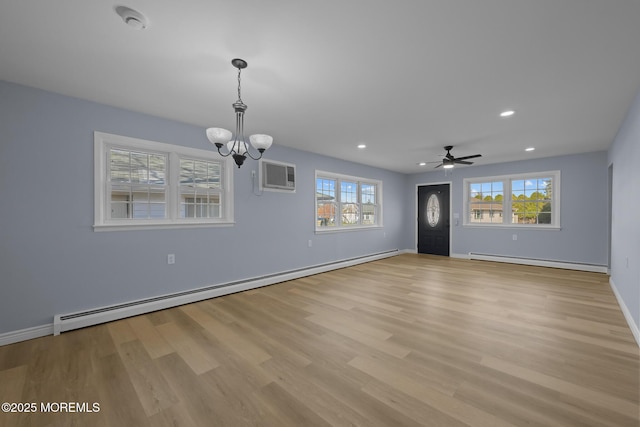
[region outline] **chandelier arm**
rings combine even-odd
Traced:
[[[220,150],[222,146],[222,145],[218,146],[217,145],[217,150],[219,154],[223,157],[227,157],[231,155],[232,153],[233,152],[229,152],[226,154],[222,153]]]
[[[258,160],[262,158],[263,152],[259,151],[258,150],[259,154],[258,157],[253,157],[250,152],[249,149],[249,147],[247,147],[247,151],[246,151],[245,155],[249,155],[247,156],[254,160]]]

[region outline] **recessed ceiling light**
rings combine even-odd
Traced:
[[[357,148],[362,149],[366,148],[366,145],[364,144],[359,144],[357,147]]]
[[[125,6],[117,6],[115,9],[116,13],[121,17],[126,24],[135,29],[141,30],[147,28],[148,24],[147,18],[139,12]]]
[[[426,162],[421,162],[417,164],[419,165],[417,166],[426,166]]]
[[[530,152],[535,150],[535,147],[529,147],[525,149],[525,151]]]
[[[509,117],[515,114],[515,111],[513,110],[506,110],[500,113],[500,117]]]

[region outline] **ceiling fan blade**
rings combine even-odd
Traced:
[[[456,160],[455,158],[454,163],[460,164],[469,165],[473,164],[473,162],[465,161],[457,159]]]
[[[441,162],[436,166],[434,167],[437,168],[438,168],[442,166],[444,164]]]
[[[458,157],[454,160],[464,160],[474,158],[480,157],[483,155],[479,154],[474,155],[460,157]]]

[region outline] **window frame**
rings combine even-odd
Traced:
[[[314,226],[316,234],[339,232],[344,232],[368,229],[379,229],[383,227],[383,182],[379,180],[354,176],[324,171],[316,170],[314,181]],[[336,225],[332,227],[320,226],[318,223],[318,210],[317,183],[318,179],[335,180]],[[341,218],[341,214],[343,203],[341,199],[341,186],[342,182],[357,183],[357,201],[358,219],[356,224],[342,224]],[[376,221],[374,224],[363,224],[364,206],[369,204],[363,203],[362,190],[363,185],[375,186],[375,201],[374,205]],[[343,202],[350,205],[355,204],[352,202]]]
[[[463,179],[463,206],[464,214],[463,227],[496,228],[517,228],[538,229],[557,230],[561,229],[560,218],[560,211],[561,197],[560,193],[561,183],[561,173],[558,169],[554,171],[533,172],[495,176],[489,176],[466,178]],[[512,222],[512,193],[513,195],[512,185],[513,181],[524,180],[538,180],[536,179],[551,178],[552,182],[551,193],[551,204],[552,208],[550,224],[522,224]],[[503,188],[503,199],[502,203],[503,209],[502,222],[491,222],[487,223],[471,222],[470,217],[472,213],[470,205],[470,188],[472,184],[485,183],[489,182],[502,182]]]
[[[95,131],[94,136],[94,231],[114,231],[167,228],[234,226],[233,189],[233,166],[229,158],[221,158],[216,152],[101,132]],[[115,148],[130,151],[139,151],[145,153],[160,154],[166,156],[165,184],[165,207],[166,216],[162,219],[111,219],[107,213],[111,205],[110,181],[108,159],[110,150]],[[220,199],[223,204],[220,218],[180,218],[180,159],[190,159],[218,163],[221,169]]]

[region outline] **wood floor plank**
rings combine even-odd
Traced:
[[[135,340],[121,344],[118,348],[118,353],[133,385],[139,401],[144,409],[147,416],[155,414],[179,402],[179,400],[169,386],[159,369],[154,365],[152,360],[139,341]]]
[[[96,402],[101,406],[98,413],[0,413],[0,427],[63,426],[293,426],[510,426],[640,426],[640,352],[604,274],[412,254],[402,255],[62,334],[0,347],[0,399],[9,402]]]
[[[155,327],[158,331],[170,345],[190,367],[195,374],[201,374],[217,367],[220,365],[210,353],[206,352],[187,334],[185,330],[179,327],[171,321]]]
[[[23,398],[23,394],[24,386],[26,381],[27,365],[22,365],[0,371],[0,402],[17,403],[24,403]],[[7,411],[0,415],[0,427],[9,427],[18,425],[19,419],[24,417],[19,413],[14,413]]]
[[[638,417],[638,402],[621,399],[599,391],[579,386],[570,382],[563,380],[528,369],[506,361],[487,356],[483,358],[481,363],[485,366],[501,371],[515,377],[523,379],[562,393],[578,397],[589,402],[594,405],[601,406],[608,408],[627,416],[634,417]]]
[[[271,358],[271,355],[258,346],[243,337],[228,326],[209,315],[197,305],[193,304],[179,308],[204,327],[209,334],[211,334],[231,348],[241,357],[257,365]]]
[[[107,325],[108,330],[116,346],[117,345],[138,339],[134,331],[126,319],[122,319],[117,321],[111,322]]]
[[[350,361],[350,365],[367,373],[382,383],[396,390],[414,398],[426,404],[437,408],[447,415],[471,426],[501,427],[511,427],[515,426],[493,415],[438,391],[425,386],[406,376],[400,375],[375,360],[359,356]],[[367,385],[362,389],[367,391]]]
[[[282,426],[290,426],[294,427],[301,426],[317,426],[330,427],[331,425],[312,410],[299,401],[296,397],[288,392],[276,383],[272,383],[255,393],[258,399],[270,409],[277,417]]]
[[[138,316],[127,319],[127,322],[133,330],[136,336],[141,342],[151,357],[156,358],[169,354],[175,351],[173,347],[160,335],[151,321],[149,316]]]

